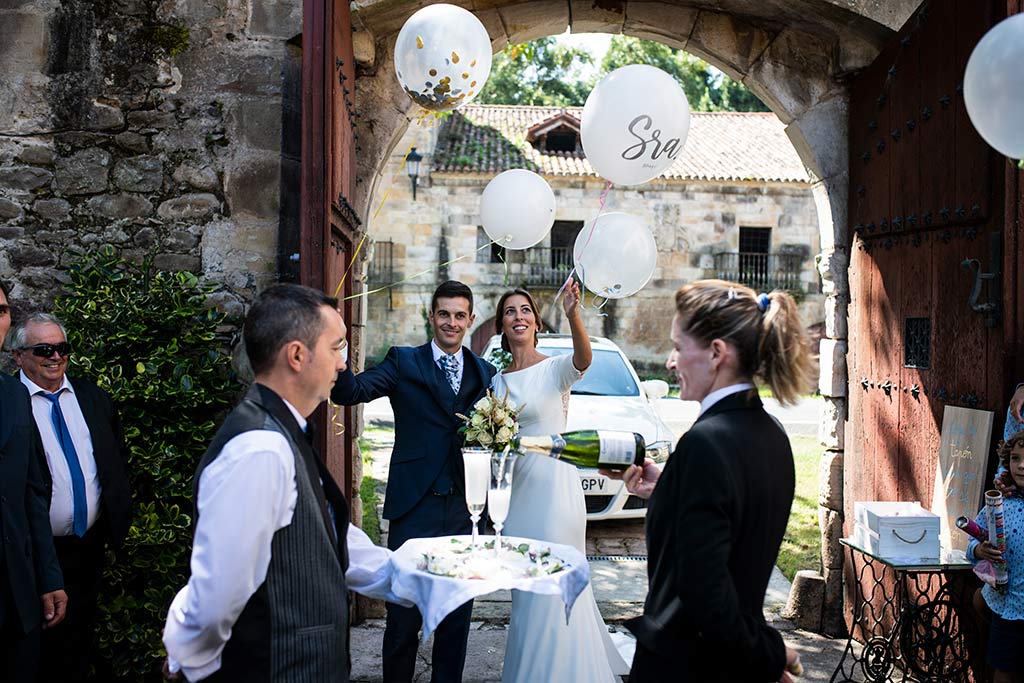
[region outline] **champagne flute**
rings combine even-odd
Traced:
[[[517,455],[507,447],[500,455],[496,453],[491,457],[491,471],[490,484],[487,494],[489,516],[494,526],[496,535],[495,548],[496,554],[500,551],[502,544],[501,533],[509,511],[512,482],[512,474]]]
[[[463,447],[462,451],[464,464],[466,501],[473,525],[472,534],[472,545],[475,549],[478,544],[478,524],[487,500],[489,473],[489,465],[492,453],[491,449],[476,447]]]

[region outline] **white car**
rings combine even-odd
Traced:
[[[567,431],[589,429],[629,431],[642,434],[647,446],[647,456],[662,467],[671,450],[672,432],[659,416],[654,404],[668,393],[668,384],[661,380],[640,381],[630,361],[616,344],[605,338],[591,337],[593,361],[583,378],[573,385],[569,402]],[[584,492],[588,520],[643,518],[646,514],[647,500],[629,494],[621,481],[610,479],[589,468],[579,468],[580,481]],[[570,335],[541,333],[537,349],[547,356],[572,353],[572,340]],[[481,356],[502,368],[510,357],[500,349],[500,335],[491,337]]]

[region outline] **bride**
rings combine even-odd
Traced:
[[[578,597],[567,626],[564,607],[559,597],[513,591],[511,617],[502,677],[502,683],[536,683],[540,681],[585,681],[589,683],[613,683],[630,669],[614,647],[596,603],[592,590],[589,586]],[[528,437],[565,432],[570,389],[592,362],[592,348],[579,313],[580,289],[575,280],[564,290],[563,307],[572,332],[573,353],[548,357],[536,350],[537,334],[543,328],[536,304],[528,291],[519,288],[502,294],[495,312],[502,348],[513,356],[507,368],[493,377],[491,386],[497,396],[505,396],[524,409],[519,417],[520,434]],[[586,513],[583,493],[575,466],[550,458],[528,454],[516,463],[509,515],[504,528],[507,534],[574,546],[585,554]]]

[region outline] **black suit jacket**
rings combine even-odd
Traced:
[[[63,588],[63,579],[54,549],[49,518],[49,497],[42,471],[46,465],[26,390],[19,380],[0,372],[0,545],[0,580],[6,580],[10,592],[11,600],[6,606],[6,614],[0,615],[0,623],[18,626],[25,634],[41,622],[40,595]],[[0,598],[0,611],[5,608]]]
[[[766,413],[755,391],[748,391],[728,396],[710,407],[681,439],[663,471],[648,507],[647,530],[649,590],[643,615],[628,624],[640,644],[655,656],[634,663],[634,671],[644,670],[649,674],[635,681],[718,681],[762,683],[779,680],[786,662],[782,638],[763,618],[763,599],[784,536],[795,488],[794,464],[788,438],[776,419]]]
[[[109,532],[108,540],[114,549],[119,548],[126,537],[131,523],[131,496],[127,474],[128,450],[125,443],[119,415],[107,393],[88,380],[69,377],[91,437],[101,491],[102,516],[98,522]],[[43,467],[48,502],[52,494],[52,479],[44,456]]]
[[[382,363],[356,376],[348,368],[339,375],[331,396],[333,402],[340,405],[350,405],[367,402],[387,395],[390,399],[395,418],[395,441],[390,466],[383,516],[390,520],[397,519],[414,507],[428,491],[447,462],[453,466],[452,473],[457,484],[461,479],[461,449],[464,439],[457,431],[463,423],[454,413],[467,411],[486,391],[497,369],[464,347],[463,385],[457,398],[445,381],[433,359],[430,342],[418,347],[391,347]]]

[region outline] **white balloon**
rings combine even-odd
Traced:
[[[617,212],[604,214],[586,224],[576,238],[573,251],[575,266],[586,288],[600,296],[612,299],[624,298],[636,293],[646,285],[653,276],[657,259],[657,247],[653,236],[648,226],[632,215]]]
[[[968,114],[975,128],[984,140],[1003,155],[1016,159],[1024,158],[1024,14],[1016,14],[1004,20],[988,31],[972,52],[965,71],[963,93]]]
[[[540,175],[524,169],[512,169],[499,174],[489,182],[481,196],[480,205],[481,223],[487,235],[493,240],[507,249],[524,249],[536,245],[545,237],[553,225],[555,212],[555,198],[551,187]]]
[[[657,177],[671,166],[683,149],[690,126],[690,109],[684,93],[675,79],[664,71],[650,65],[629,65],[615,70],[603,78],[587,97],[581,120],[581,141],[586,156],[597,173],[618,185],[638,185]]]
[[[491,70],[492,48],[488,33],[477,17],[466,9],[448,4],[433,4],[418,10],[403,25],[395,45],[395,67],[398,78],[404,90],[418,104],[425,109],[437,112],[452,111],[473,99],[484,86]]]

